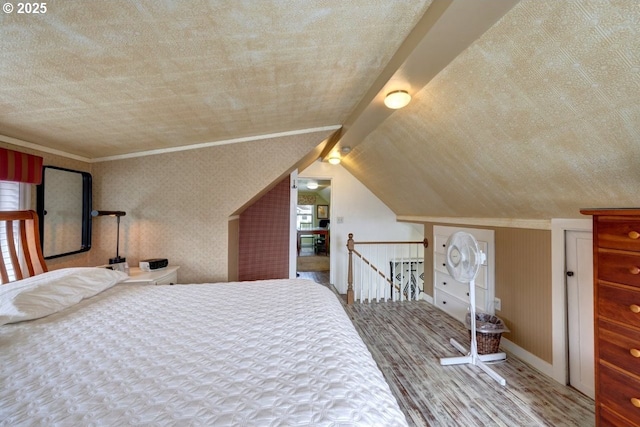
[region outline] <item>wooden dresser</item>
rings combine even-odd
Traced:
[[[608,426],[640,426],[640,208],[632,209],[582,209],[581,213],[593,216],[594,268],[594,303],[596,411],[596,424],[601,427]]]

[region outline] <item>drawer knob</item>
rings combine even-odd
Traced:
[[[631,402],[635,407],[640,408],[640,399],[636,398],[630,398]]]
[[[631,274],[636,275],[640,273],[640,268],[636,267],[638,266],[634,266],[630,268],[629,271]]]
[[[630,310],[634,313],[640,313],[640,306],[636,305],[637,304],[633,304],[630,306]]]
[[[640,237],[640,233],[639,233],[636,231],[630,231],[628,234],[629,237],[634,240],[639,238]]]
[[[633,357],[638,358],[640,358],[640,350],[633,348],[631,350],[630,348],[630,353]]]

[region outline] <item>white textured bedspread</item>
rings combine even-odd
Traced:
[[[95,425],[104,426],[138,425],[215,426],[307,426],[395,426],[406,425],[405,419],[374,361],[333,293],[325,287],[306,280],[276,280],[271,281],[194,285],[161,286],[120,284],[67,310],[38,320],[0,326],[0,425],[69,426]]]

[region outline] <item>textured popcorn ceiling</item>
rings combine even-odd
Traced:
[[[535,1],[521,2],[416,95],[409,106],[393,114],[345,159],[342,163],[398,214],[441,217],[547,218],[558,217],[580,217],[579,208],[593,206],[638,206],[640,183],[640,1]]]
[[[338,0],[308,1],[101,1],[68,0],[48,2],[46,15],[0,14],[0,134],[90,158],[284,132],[342,124],[430,4],[430,0],[402,1]]]
[[[640,2],[636,0],[523,0],[507,12],[515,0],[320,1],[191,1],[50,1],[46,16],[0,15],[0,142],[3,135],[90,158],[294,131],[344,125],[353,150],[343,158],[343,165],[399,215],[427,217],[527,218],[580,217],[579,208],[594,206],[637,206],[640,172]],[[423,55],[425,72],[421,80],[403,73],[402,62],[407,55],[407,43],[426,20],[435,26],[425,34],[439,58]],[[414,98],[407,108],[379,116],[364,114],[380,107],[387,86],[396,81],[409,87]],[[472,23],[484,19],[479,12],[503,6],[505,14],[496,24],[487,19],[487,27],[465,38]],[[447,25],[456,13],[467,13],[467,24]],[[469,43],[447,57],[446,50],[460,38]],[[442,25],[459,33],[443,33]]]

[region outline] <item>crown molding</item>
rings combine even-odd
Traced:
[[[151,150],[134,153],[112,156],[93,158],[89,158],[54,149],[8,136],[0,135],[0,141],[23,147],[57,155],[89,163],[97,163],[101,162],[147,156],[174,152],[191,150],[216,146],[284,137],[314,133],[319,132],[332,132],[342,128],[341,124],[321,127],[304,129],[275,133],[210,142],[161,149]]]

